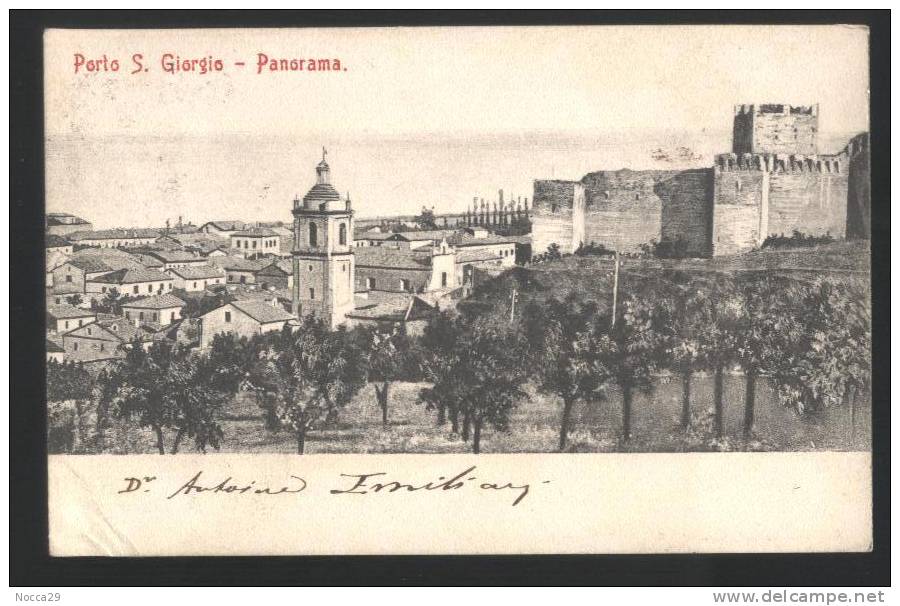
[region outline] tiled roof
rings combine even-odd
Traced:
[[[122,307],[145,309],[162,309],[185,306],[185,302],[176,296],[168,293],[146,297],[131,301],[122,304]]]
[[[156,229],[144,228],[133,228],[125,229],[118,228],[114,229],[83,231],[74,232],[68,235],[68,239],[73,241],[88,240],[121,239],[139,239],[156,238],[160,236],[160,232]]]
[[[261,301],[249,300],[237,300],[230,303],[234,307],[243,312],[260,323],[268,323],[287,320],[294,319],[293,315],[283,309]]]
[[[124,284],[159,281],[172,281],[171,276],[154,269],[143,269],[122,269],[102,275],[92,279],[91,281],[96,282],[116,284]]]
[[[480,250],[465,250],[457,252],[456,259],[457,264],[469,262],[483,261],[498,260],[502,259],[501,255],[494,251],[487,249]]]
[[[346,315],[354,318],[388,320],[393,321],[414,320],[427,317],[434,311],[432,307],[415,295],[407,293],[393,293],[372,291],[365,297],[357,296],[354,301],[354,310]]]
[[[88,224],[88,221],[74,215],[67,213],[48,213],[46,216],[46,224],[50,226],[62,225]]]
[[[429,252],[423,252],[404,249],[391,249],[380,247],[360,247],[354,249],[355,261],[357,267],[377,267],[403,269],[428,270],[431,265],[431,256]]]
[[[114,269],[107,264],[102,260],[97,258],[91,257],[74,256],[67,262],[77,268],[89,273],[113,271]]]
[[[230,220],[224,220],[222,221],[210,221],[202,225],[200,229],[209,225],[210,225],[222,231],[232,231],[242,229],[244,229],[245,225],[244,221]]]
[[[53,341],[46,339],[46,351],[49,353],[64,353],[65,351],[62,347]]]
[[[515,239],[511,237],[500,236],[492,234],[482,237],[476,237],[466,233],[457,233],[447,239],[448,244],[458,247],[462,247],[480,245],[497,244],[514,243]]]
[[[209,257],[208,262],[226,270],[255,272],[272,263],[271,259],[260,259],[252,260],[237,256],[221,256],[217,257]]]
[[[66,319],[75,318],[94,317],[95,313],[89,310],[82,309],[66,304],[51,304],[47,306],[47,315],[56,319]]]
[[[79,251],[72,256],[72,260],[79,259],[93,260],[102,262],[110,271],[128,268],[141,268],[145,266],[142,262],[141,258],[136,255],[120,250],[107,248],[105,249],[96,249],[90,248]]]
[[[259,270],[260,273],[269,273],[275,269],[279,270],[286,274],[291,275],[293,271],[293,266],[292,261],[286,260],[281,260],[274,262],[270,263],[264,267]]]
[[[147,255],[154,257],[166,263],[183,262],[203,262],[202,258],[191,252],[177,249],[175,250],[157,250],[147,251]]]
[[[281,235],[269,228],[264,228],[256,227],[245,230],[237,231],[231,235],[233,236],[250,237],[262,237],[279,236]]]
[[[54,234],[50,234],[45,237],[45,248],[72,246],[72,243],[64,237]]]
[[[168,271],[185,279],[193,279],[220,278],[225,276],[225,272],[221,267],[210,265],[202,265],[200,266],[193,266],[173,268]]]

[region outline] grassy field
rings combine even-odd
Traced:
[[[849,443],[849,420],[846,408],[831,409],[818,418],[801,418],[772,400],[770,387],[758,385],[755,438],[746,444],[740,439],[743,395],[743,377],[730,374],[726,379],[726,439],[716,444],[703,429],[710,426],[704,419],[712,406],[712,378],[697,376],[693,385],[696,424],[700,429],[685,437],[676,428],[680,407],[681,383],[659,376],[652,393],[636,394],[633,411],[633,439],[626,445],[619,440],[621,402],[619,390],[611,389],[605,400],[578,404],[574,412],[568,452],[669,452],[723,450],[868,450],[870,442],[869,405],[859,403],[855,445]],[[393,388],[391,396],[391,422],[388,428],[383,428],[372,385],[364,388],[342,412],[335,426],[313,431],[307,436],[306,453],[462,453],[471,448],[450,431],[450,426],[436,427],[434,414],[417,401],[421,384],[398,383]],[[509,432],[500,432],[488,427],[483,436],[482,451],[486,453],[556,452],[560,409],[557,400],[530,391],[530,397],[522,401],[513,414]],[[294,453],[296,447],[294,438],[288,431],[272,432],[266,430],[259,408],[250,396],[240,395],[225,406],[222,424],[225,434],[221,452],[276,453]],[[118,443],[124,452],[155,453],[151,432],[128,429]],[[193,448],[187,442],[182,452],[192,452]]]

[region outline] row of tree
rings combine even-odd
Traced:
[[[188,439],[200,450],[218,448],[224,437],[220,421],[222,404],[239,392],[250,393],[260,407],[267,430],[291,432],[302,454],[309,432],[336,422],[341,411],[364,386],[371,383],[384,426],[390,425],[391,385],[397,381],[425,381],[420,402],[477,453],[486,429],[509,430],[511,413],[526,396],[527,384],[560,401],[558,449],[566,450],[575,405],[605,400],[615,385],[621,394],[621,441],[631,440],[634,393],[651,389],[653,375],[665,372],[680,377],[683,389],[680,429],[690,431],[693,415],[692,381],[699,371],[713,375],[713,434],[723,437],[725,372],[739,366],[745,381],[743,435],[749,439],[753,432],[758,380],[767,376],[781,402],[803,414],[843,402],[854,417],[856,394],[870,389],[870,321],[867,295],[847,283],[819,280],[811,283],[760,273],[746,273],[735,279],[720,274],[651,276],[623,273],[618,305],[586,299],[583,295],[527,301],[519,314],[499,306],[472,306],[469,311],[436,315],[419,338],[409,338],[401,327],[333,331],[312,317],[304,318],[299,329],[259,335],[249,339],[217,334],[208,353],[201,355],[176,343],[154,343],[147,351],[135,344],[123,359],[103,370],[95,379],[78,365],[50,363],[48,374],[48,401],[75,401],[70,424],[76,431],[50,438],[62,450],[71,450],[73,440],[103,450],[105,430],[117,419],[151,431],[159,453],[176,453]],[[95,402],[93,432],[86,427],[84,410]]]

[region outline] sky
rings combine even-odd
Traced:
[[[180,216],[197,224],[213,219],[290,220],[291,199],[311,188],[323,145],[328,148],[335,188],[351,196],[358,216],[416,212],[424,204],[440,212],[463,211],[474,196],[496,200],[498,190],[530,198],[534,178],[579,178],[590,170],[629,168],[676,168],[709,165],[713,154],[729,151],[734,103],[819,103],[823,152],[836,151],[849,135],[868,129],[867,31],[856,27],[641,27],[403,28],[258,30],[106,31],[50,30],[45,36],[45,119],[47,138],[47,210],[75,213],[102,227],[162,224]],[[259,52],[273,58],[339,58],[340,72],[257,72]],[[205,74],[163,72],[161,58],[166,52],[181,57],[222,59],[224,71]],[[120,71],[75,72],[75,57],[119,59]],[[671,151],[683,146],[694,151],[695,160],[662,165],[651,156],[657,148]],[[132,75],[134,53],[141,53],[144,70]]]

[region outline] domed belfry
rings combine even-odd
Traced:
[[[354,309],[354,290],[353,213],[349,196],[344,200],[331,183],[330,168],[326,160],[327,152],[323,149],[322,160],[316,167],[316,182],[301,200],[295,197],[293,209],[294,224],[292,313],[298,317],[311,314],[321,319],[333,328],[345,321],[345,315]]]

